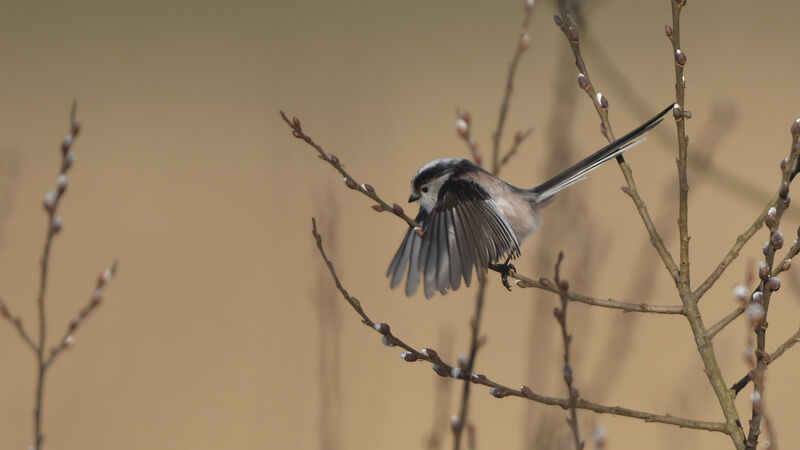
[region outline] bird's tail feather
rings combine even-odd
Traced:
[[[673,109],[673,103],[657,115],[622,137],[612,142],[544,183],[529,190],[537,202],[544,202],[562,190],[584,179],[588,173],[604,163],[645,140],[642,135],[662,122],[663,116]]]

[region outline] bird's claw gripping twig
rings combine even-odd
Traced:
[[[512,272],[516,272],[515,266],[507,262],[503,264],[490,264],[489,269],[496,271],[501,274],[501,280],[503,284],[507,290],[511,291],[511,286],[508,279]]]

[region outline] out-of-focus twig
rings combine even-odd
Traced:
[[[558,258],[555,267],[555,274],[554,278],[555,282],[558,287],[561,304],[561,308],[554,308],[554,314],[561,327],[564,350],[564,355],[563,378],[567,387],[569,402],[570,417],[566,420],[571,429],[576,450],[583,450],[584,444],[580,438],[577,420],[577,413],[576,404],[579,397],[579,392],[573,385],[573,371],[570,362],[570,346],[572,338],[567,329],[567,308],[569,301],[567,294],[569,290],[569,284],[566,280],[562,280],[560,276],[560,267],[563,260],[563,252],[559,252]]]
[[[24,328],[21,317],[12,315],[12,314],[7,305],[0,298],[0,317],[4,318],[10,322],[17,330],[21,337],[32,351],[36,354],[38,351],[37,345],[33,341]]]
[[[360,301],[349,293],[339,279],[334,266],[325,252],[321,235],[317,232],[316,221],[312,218],[312,232],[321,256],[325,262],[337,288],[351,307],[361,318],[362,323],[383,336],[382,341],[385,346],[402,348],[401,358],[407,362],[424,361],[430,363],[434,372],[441,376],[471,381],[473,383],[489,387],[492,395],[497,398],[513,396],[548,405],[560,407],[565,410],[570,408],[570,399],[545,396],[534,392],[526,386],[517,389],[495,382],[483,374],[470,373],[459,367],[449,364],[442,359],[435,350],[428,348],[418,350],[405,342],[393,332],[387,323],[375,322],[366,314]],[[599,404],[579,398],[575,402],[575,408],[589,410],[599,413],[630,417],[649,422],[663,423],[685,428],[697,429],[715,432],[726,433],[726,424],[721,422],[709,422],[677,417],[669,414],[663,415],[614,406]]]

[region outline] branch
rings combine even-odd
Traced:
[[[534,0],[526,0],[524,6],[525,13],[522,28],[522,32],[519,38],[514,54],[510,63],[506,82],[504,95],[498,116],[498,120],[496,129],[492,136],[493,146],[491,172],[497,176],[502,166],[508,160],[509,154],[501,164],[500,155],[500,145],[501,139],[513,89],[513,83],[520,58],[530,44],[530,38],[527,32],[534,5]],[[515,153],[515,148],[522,139],[518,139],[515,145],[512,149]]]
[[[518,390],[498,383],[481,374],[470,373],[463,369],[446,363],[433,349],[425,348],[418,350],[406,343],[392,332],[388,324],[373,321],[365,312],[360,302],[347,291],[337,276],[334,266],[325,253],[321,238],[316,228],[316,221],[312,218],[312,233],[321,256],[326,264],[338,290],[354,311],[361,317],[362,323],[383,335],[382,342],[389,347],[399,347],[405,350],[400,356],[407,362],[424,361],[432,364],[432,369],[440,376],[465,380],[469,380],[473,383],[489,387],[492,395],[499,398],[510,396],[520,397],[534,402],[569,409],[570,399],[543,396],[534,392],[527,386],[523,386]],[[727,424],[720,422],[701,421],[668,415],[661,415],[615,406],[607,406],[578,398],[575,404],[576,408],[589,410],[599,413],[630,417],[649,422],[663,423],[684,428],[697,429],[723,433],[727,433]]]
[[[636,312],[662,314],[683,314],[683,305],[651,305],[643,303],[629,303],[608,299],[589,297],[569,290],[566,295],[569,300],[595,306],[616,309],[626,312]],[[533,279],[521,274],[512,271],[509,276],[517,280],[515,284],[521,288],[536,288],[559,294],[561,294],[560,290],[555,286],[546,278]]]
[[[558,258],[555,267],[555,282],[558,287],[561,304],[561,308],[554,308],[554,314],[561,327],[563,343],[564,343],[564,358],[563,377],[568,391],[570,407],[570,417],[566,420],[571,429],[574,440],[576,450],[583,450],[584,444],[580,438],[577,420],[576,402],[579,396],[578,390],[572,386],[573,378],[573,372],[570,363],[570,344],[572,340],[572,336],[568,333],[566,324],[567,314],[569,283],[565,280],[560,280],[560,267],[563,260],[563,252],[559,252]]]
[[[575,62],[579,71],[578,78],[578,84],[588,95],[596,110],[601,122],[601,132],[610,143],[615,139],[608,117],[608,101],[602,94],[596,91],[589,75],[580,50],[578,29],[568,24],[571,19],[566,12],[565,0],[559,0],[559,8],[561,16],[556,15],[554,19],[556,24],[561,29],[568,41],[575,57]],[[639,214],[649,234],[650,239],[666,268],[676,283],[679,279],[679,271],[670,253],[657,230],[644,202],[639,194],[633,177],[632,170],[625,161],[621,154],[617,159],[626,181],[626,186],[623,190],[633,200]]]
[[[110,267],[104,270],[98,278],[97,285],[95,290],[86,306],[80,310],[77,317],[70,321],[66,332],[56,347],[51,348],[51,352],[49,357],[45,362],[45,369],[49,368],[57,357],[63,351],[74,345],[74,335],[80,326],[103,301],[105,289],[108,283],[116,273],[118,264],[115,260]]]
[[[0,316],[8,320],[17,330],[22,338],[34,353],[34,354],[38,354],[38,349],[36,345],[24,329],[21,318],[17,316],[12,317],[12,315],[6,304],[0,298]]]
[[[312,138],[303,132],[299,119],[295,117],[290,121],[282,110],[280,114],[283,119],[292,130],[293,136],[304,141],[318,152],[321,159],[327,162],[343,175],[345,184],[351,189],[357,190],[377,203],[373,208],[376,212],[391,211],[397,216],[404,220],[410,226],[416,228],[420,228],[416,221],[405,214],[402,207],[396,203],[390,205],[378,196],[372,186],[368,184],[360,184],[349,174],[345,170],[339,159],[336,155],[330,154],[325,152],[322,147],[315,143]]]
[[[787,350],[795,345],[795,344],[800,343],[800,329],[780,345],[776,350],[769,354],[769,357],[764,359],[767,365],[771,365],[774,361],[784,354]],[[753,378],[754,372],[750,371],[738,381],[732,385],[730,389],[737,395]]]

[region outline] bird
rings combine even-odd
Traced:
[[[422,280],[426,298],[430,299],[438,290],[443,296],[450,290],[458,290],[463,279],[465,286],[470,286],[473,270],[480,281],[490,269],[500,272],[503,283],[509,291],[508,275],[516,268],[509,261],[520,256],[520,244],[541,226],[541,209],[552,201],[557,193],[584,179],[589,172],[644,141],[644,134],[658,125],[675,104],[671,104],[661,112],[620,138],[612,142],[555,176],[533,188],[525,189],[516,187],[491,174],[467,159],[457,158],[436,159],[422,166],[412,177],[409,203],[418,202],[419,210],[415,220],[419,227],[409,227],[387,270],[391,288],[395,289],[406,275],[405,293],[407,297],[414,296]]]

